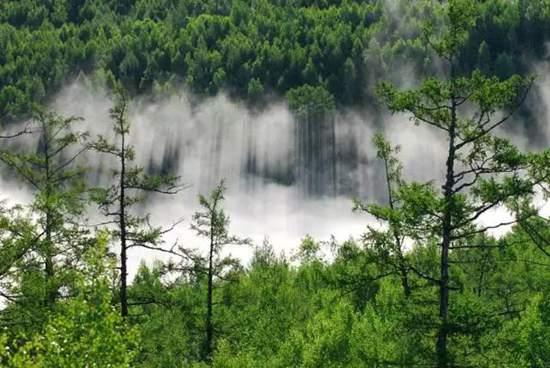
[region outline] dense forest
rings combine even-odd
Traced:
[[[199,95],[210,95],[222,90],[257,104],[268,96],[283,95],[305,85],[324,87],[342,107],[375,104],[373,87],[382,75],[399,77],[402,65],[410,65],[418,76],[434,71],[430,52],[422,37],[422,21],[433,14],[429,1],[281,0],[220,1],[216,0],[47,0],[5,0],[0,3],[0,105],[0,116],[15,117],[28,112],[33,102],[44,102],[66,82],[80,73],[94,74],[102,81],[120,80],[133,94],[184,87]],[[550,38],[550,9],[546,0],[480,0],[477,19],[467,43],[460,52],[457,62],[461,69],[468,71],[475,69],[502,77],[525,71],[546,56],[545,42]]]
[[[327,367],[550,367],[550,148],[523,151],[499,133],[517,121],[532,122],[536,110],[527,104],[541,80],[532,73],[536,64],[544,62],[550,35],[550,0],[355,1],[351,0],[46,0],[5,0],[0,3],[0,118],[3,123],[0,173],[34,193],[29,203],[5,196],[0,211],[0,366],[9,368],[130,367],[154,368]],[[258,110],[274,99],[285,99],[301,124],[320,124],[329,108],[365,108],[403,116],[437,133],[446,148],[441,175],[420,183],[404,176],[399,147],[379,133],[361,144],[374,146],[381,175],[380,200],[349,199],[349,210],[365,216],[364,235],[344,241],[316,239],[306,234],[294,253],[284,256],[267,238],[261,245],[231,230],[231,215],[224,208],[228,184],[221,178],[215,189],[200,188],[199,209],[185,224],[206,246],[167,242],[165,238],[180,222],[157,228],[147,207],[151,195],[174,198],[187,189],[184,179],[167,170],[154,172],[135,161],[141,147],[132,145],[132,97],[159,93],[170,94],[184,88],[200,98],[224,92]],[[82,129],[81,118],[48,110],[54,94],[79,74],[110,88],[112,132],[97,136]],[[142,264],[131,278],[127,253],[141,248],[164,256],[163,261]],[[90,181],[95,161],[83,157],[108,157],[109,182]],[[225,250],[238,244],[254,253],[246,264]],[[506,211],[504,219],[493,211]]]

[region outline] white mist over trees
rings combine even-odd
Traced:
[[[330,111],[326,115],[334,124],[336,138],[332,147],[324,147],[320,150],[351,153],[338,156],[340,162],[335,171],[341,186],[339,192],[314,193],[305,181],[314,176],[307,171],[325,169],[298,165],[301,153],[309,147],[311,156],[320,157],[311,145],[311,136],[323,134],[311,132],[310,138],[296,135],[301,116],[294,117],[292,111],[282,101],[274,103],[259,111],[253,111],[224,95],[198,102],[192,95],[184,92],[178,96],[166,97],[158,96],[144,97],[129,101],[129,119],[133,122],[128,142],[136,147],[136,163],[155,173],[170,173],[181,177],[188,188],[179,194],[180,200],[164,200],[158,196],[152,196],[147,204],[151,209],[153,222],[159,226],[170,226],[176,218],[190,218],[196,206],[194,198],[204,188],[213,188],[220,179],[225,178],[228,188],[228,207],[233,216],[237,233],[245,233],[259,242],[266,236],[289,255],[306,232],[320,239],[329,239],[332,234],[344,241],[349,235],[360,236],[365,220],[350,211],[349,198],[353,196],[367,200],[383,201],[385,197],[384,180],[375,149],[370,142],[377,131],[382,131],[389,141],[401,147],[399,158],[403,164],[403,175],[408,180],[429,180],[442,175],[444,164],[441,160],[445,152],[441,134],[426,127],[410,125],[405,115],[384,116],[382,125],[369,111]],[[78,81],[68,85],[56,96],[51,108],[68,116],[79,116],[83,119],[78,128],[89,133],[91,137],[98,135],[110,136],[111,122],[108,112],[113,103],[108,91],[90,84],[84,76]],[[110,174],[107,168],[113,164],[107,156],[87,153],[87,165],[96,167],[87,175],[94,184],[106,183]],[[193,234],[183,224],[168,239],[193,239]],[[529,148],[529,137],[519,131],[509,138],[523,147]],[[145,253],[139,251],[130,255],[133,273]],[[542,80],[533,87],[543,92],[548,88]],[[250,258],[250,252],[241,249],[236,252],[245,259]],[[540,126],[544,130],[545,122],[541,114]],[[506,212],[498,211],[502,217],[507,218]],[[8,190],[10,182],[3,182]],[[512,134],[502,131],[505,136]],[[312,119],[314,129],[316,120]]]

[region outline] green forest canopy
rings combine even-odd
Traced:
[[[212,95],[223,89],[236,97],[255,102],[269,95],[284,95],[290,90],[304,85],[323,86],[341,106],[373,105],[372,87],[380,78],[398,75],[400,66],[412,64],[418,73],[423,74],[433,68],[418,24],[429,15],[429,1],[337,0],[98,0],[5,0],[0,3],[0,117],[14,117],[28,112],[33,102],[43,102],[66,82],[80,73],[93,74],[104,80],[118,79],[133,93],[146,93],[156,87],[184,85],[197,95]],[[550,4],[548,0],[495,0],[483,2],[469,42],[460,55],[460,65],[466,70],[478,68],[487,73],[505,77],[524,71],[546,54],[545,43],[550,36]]]

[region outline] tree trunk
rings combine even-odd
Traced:
[[[210,243],[208,273],[207,300],[206,328],[205,353],[204,360],[210,360],[212,352],[213,329],[212,316],[213,292],[213,267],[214,245],[214,229],[213,218],[211,218]]]
[[[449,331],[449,319],[448,315],[449,303],[449,250],[451,242],[453,202],[454,198],[453,188],[455,184],[454,171],[454,167],[456,155],[455,147],[456,129],[456,104],[454,96],[451,99],[451,122],[449,128],[448,135],[449,139],[448,154],[446,165],[446,178],[444,187],[444,196],[445,206],[443,215],[440,269],[439,306],[439,310],[440,324],[437,336],[437,343],[436,347],[438,368],[445,368],[449,366],[448,344],[447,343]]]
[[[401,248],[401,244],[399,241],[398,246],[397,252],[398,264],[398,268],[400,276],[402,286],[405,297],[408,298],[411,296],[411,289],[408,276],[407,266]]]
[[[46,288],[47,292],[46,297],[46,305],[50,306],[54,304],[57,297],[57,288],[55,287],[54,280],[55,272],[54,267],[53,254],[51,234],[51,216],[48,211],[46,214],[46,227],[45,231],[46,235],[46,246],[44,250],[45,264],[45,272]]]
[[[121,314],[123,318],[128,316],[127,285],[127,239],[126,228],[125,205],[125,171],[126,167],[125,156],[125,133],[122,131],[121,138],[121,167],[120,178],[119,219],[120,241],[121,242],[120,249],[121,273],[120,298],[121,308]]]
[[[53,305],[57,297],[57,291],[54,282],[54,278],[55,274],[53,256],[52,227],[53,227],[51,209],[50,210],[52,193],[50,167],[49,144],[49,134],[48,127],[43,123],[44,139],[44,161],[46,180],[46,185],[45,192],[46,197],[45,218],[45,228],[44,230],[46,238],[46,242],[44,251],[45,265],[46,297],[45,304],[49,306]]]

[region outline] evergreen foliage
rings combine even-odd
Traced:
[[[273,94],[284,95],[290,90],[306,85],[324,87],[338,103],[345,106],[376,105],[372,87],[385,76],[400,78],[397,72],[400,66],[409,65],[419,77],[434,71],[432,55],[424,43],[421,24],[426,17],[438,17],[432,10],[437,1],[341,0],[337,1],[255,0],[251,1],[147,0],[114,1],[110,0],[4,0],[0,4],[0,116],[12,119],[28,113],[34,102],[44,102],[67,81],[67,76],[76,77],[79,73],[92,74],[104,81],[121,80],[131,93],[145,93],[165,84],[178,89],[182,84],[199,95],[214,94],[223,89],[232,95],[257,103]],[[477,9],[480,15],[473,26],[469,40],[458,56],[457,63],[461,70],[479,69],[486,74],[507,77],[526,70],[532,63],[543,59],[546,53],[545,44],[550,38],[550,6],[547,0],[483,1]]]

